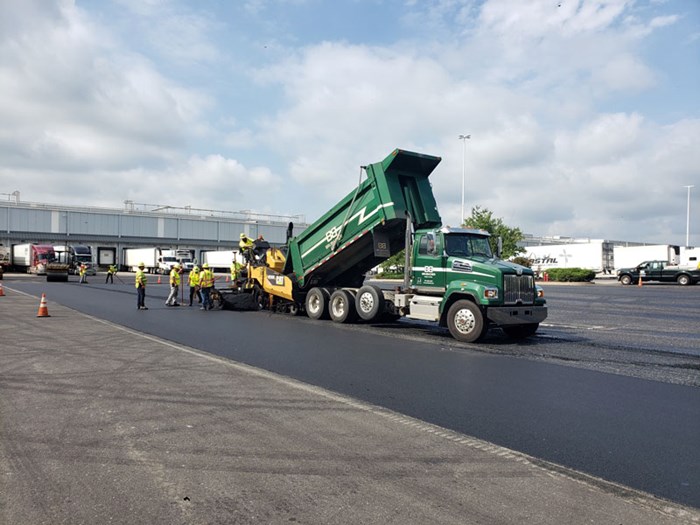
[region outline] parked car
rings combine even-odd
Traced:
[[[618,281],[624,285],[637,284],[640,280],[643,282],[651,281],[666,282],[676,282],[681,285],[690,285],[700,282],[700,269],[687,266],[669,265],[666,261],[656,260],[654,261],[645,261],[633,268],[622,268],[617,271],[617,275]]]

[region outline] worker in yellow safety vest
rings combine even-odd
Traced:
[[[202,305],[201,310],[211,310],[212,305],[210,296],[211,290],[214,286],[214,276],[207,263],[202,264],[202,270],[199,275],[200,280],[199,284],[202,297]]]
[[[86,276],[87,274],[87,266],[83,263],[81,263],[79,269],[79,277],[80,275],[79,283],[82,284],[84,283],[87,284]]]
[[[179,263],[174,263],[171,270],[169,275],[170,293],[165,303],[166,306],[181,306],[177,301],[177,297],[179,290],[181,280],[180,276],[182,272]]]
[[[135,277],[135,286],[137,290],[137,309],[142,310],[149,310],[145,305],[145,292],[147,281],[146,274],[144,270],[145,266],[144,262],[140,262]]]
[[[190,288],[189,297],[189,306],[193,306],[193,299],[196,292],[197,295],[199,305],[202,303],[202,295],[199,289],[200,279],[200,270],[198,266],[194,266],[189,275],[188,280]]]
[[[236,259],[233,259],[230,267],[230,271],[231,287],[235,288],[238,284],[238,280],[240,279],[240,274],[243,267]]]
[[[114,276],[117,272],[117,266],[113,264],[108,267],[107,275],[106,276],[105,285],[108,282],[114,283],[113,278]]]
[[[248,237],[245,233],[241,233],[240,236],[239,246],[240,252],[244,258],[244,260],[248,263],[252,261],[252,250],[254,246],[254,241]]]

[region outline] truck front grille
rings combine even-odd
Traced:
[[[535,286],[533,276],[529,275],[504,275],[504,304],[510,305],[521,304],[533,304],[535,299]]]

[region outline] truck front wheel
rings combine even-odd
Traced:
[[[458,300],[448,310],[447,322],[450,333],[456,340],[469,343],[478,341],[484,334],[484,320],[481,312],[477,305],[468,300]]]
[[[320,319],[328,317],[328,306],[330,295],[326,289],[320,288],[312,288],[308,293],[306,299],[306,303],[305,305],[308,316],[313,319]]]
[[[632,277],[629,275],[624,275],[620,277],[620,280],[621,284],[625,285],[629,285],[632,284]]]
[[[356,316],[355,304],[355,300],[352,294],[346,290],[337,290],[331,295],[330,300],[329,311],[331,319],[336,322],[345,323],[349,323],[355,320]]]

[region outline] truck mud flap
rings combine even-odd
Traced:
[[[487,316],[489,320],[498,325],[517,325],[539,323],[545,320],[548,312],[546,306],[520,306],[516,307],[505,307],[489,308],[487,311]]]

